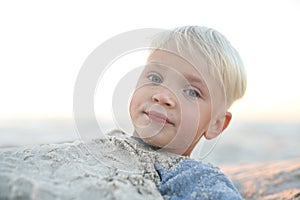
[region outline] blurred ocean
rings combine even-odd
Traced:
[[[203,161],[210,162],[216,165],[244,163],[265,162],[282,160],[291,158],[300,157],[300,122],[244,122],[234,121],[224,133],[218,141],[212,152]],[[0,148],[4,148],[16,146],[29,146],[37,144],[54,143],[59,143],[76,140],[80,138],[73,120],[64,120],[1,120],[0,129]],[[104,133],[116,127],[110,122],[102,123]],[[87,122],[85,127],[89,128],[89,123]],[[197,159],[197,152],[193,154]]]

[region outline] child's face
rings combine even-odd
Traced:
[[[204,133],[208,130],[212,114],[211,88],[217,89],[215,81],[204,71],[206,63],[204,60],[199,66],[203,66],[196,70],[192,65],[180,57],[165,51],[157,50],[152,53],[148,59],[147,64],[140,77],[135,91],[130,104],[130,114],[135,128],[134,135],[141,138],[145,142],[151,145],[163,148],[171,152],[183,155],[191,151]],[[203,77],[207,78],[204,81]]]

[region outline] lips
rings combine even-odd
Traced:
[[[154,111],[148,111],[150,112],[145,112],[145,113],[149,118],[150,119],[153,121],[160,123],[174,125],[167,117],[167,116],[161,113]]]

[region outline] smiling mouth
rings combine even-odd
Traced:
[[[167,117],[167,116],[161,113],[154,111],[150,111],[148,112],[144,112],[148,117],[150,119],[153,121],[158,122],[156,123],[168,124],[173,125],[175,124],[171,122]]]

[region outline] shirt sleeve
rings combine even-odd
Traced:
[[[176,164],[171,168],[167,169],[156,163],[155,167],[161,179],[161,183],[158,187],[160,193],[164,196],[168,196],[172,200],[200,200],[205,199],[220,200],[218,199],[227,200],[227,199],[234,200],[238,200],[242,199],[239,193],[233,184],[225,174],[221,172],[218,168],[212,167],[211,165],[203,163],[188,159],[185,159]]]

